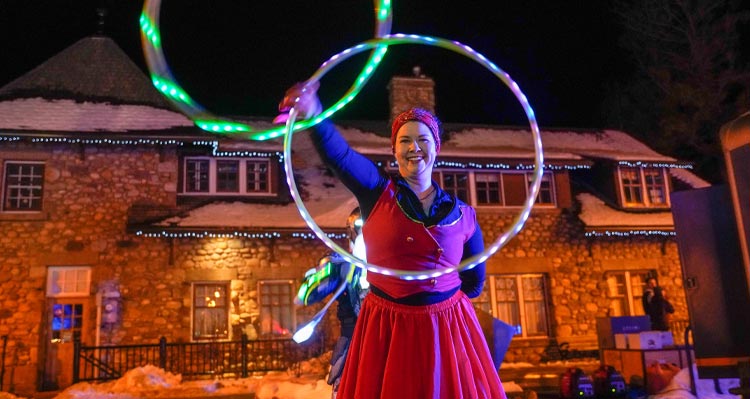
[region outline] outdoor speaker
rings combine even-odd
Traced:
[[[684,281],[684,285],[693,336],[695,358],[700,378],[736,378],[738,373],[737,364],[741,361],[747,361],[750,354],[750,340],[748,336],[750,321],[747,310],[750,305],[750,296],[729,189],[724,184],[711,187],[677,192],[671,194],[673,216]]]

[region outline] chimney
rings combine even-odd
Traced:
[[[388,85],[390,108],[390,121],[392,121],[397,115],[406,110],[413,107],[418,107],[423,108],[433,113],[435,112],[435,104],[434,81],[430,78],[421,73],[421,69],[418,65],[413,68],[413,76],[394,76]]]

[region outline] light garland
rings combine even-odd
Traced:
[[[678,163],[654,162],[638,161],[633,162],[629,161],[619,161],[618,166],[634,167],[651,168],[662,168],[685,169],[692,169],[694,168],[692,164]]]
[[[276,231],[257,233],[253,233],[238,231],[219,233],[207,231],[199,232],[184,232],[176,233],[163,230],[159,232],[146,232],[140,230],[135,232],[135,235],[148,238],[241,238],[264,239],[280,238],[285,237],[300,238],[306,240],[318,239],[314,234],[299,232],[284,232]],[[326,233],[332,239],[343,239],[349,236],[345,233]]]
[[[213,115],[194,100],[179,84],[173,76],[165,59],[161,44],[162,43],[159,25],[159,16],[161,4],[161,0],[145,0],[140,18],[141,36],[141,41],[146,61],[154,87],[172,104],[194,122],[196,126],[208,132],[220,134],[242,134],[247,138],[255,140],[267,140],[281,136],[284,132],[284,127],[279,127],[263,131],[259,131],[244,123]],[[387,50],[387,45],[381,43],[373,48],[372,54],[352,85],[337,102],[323,113],[330,115],[341,109],[357,95],[380,63]],[[382,37],[390,33],[392,16],[391,0],[375,0],[375,38]],[[305,129],[321,122],[319,120],[301,122],[295,129],[299,130]]]
[[[63,137],[50,137],[46,138],[32,138],[31,143],[54,143],[77,144],[97,144],[120,145],[175,145],[180,146],[184,145],[184,142],[172,139],[168,140],[148,139],[87,139]]]
[[[521,211],[503,233],[489,246],[482,252],[465,260],[459,266],[423,271],[400,270],[367,263],[353,255],[328,238],[315,222],[304,205],[296,186],[291,158],[291,142],[294,132],[298,110],[293,107],[289,112],[284,139],[285,168],[287,183],[301,216],[318,237],[331,249],[338,253],[348,262],[372,272],[393,276],[406,280],[424,280],[463,270],[468,270],[485,261],[496,252],[521,230],[533,207],[541,186],[544,162],[540,132],[533,109],[517,84],[508,74],[470,47],[455,41],[417,35],[396,34],[364,42],[335,55],[325,62],[321,66],[304,85],[302,90],[318,81],[324,74],[339,63],[355,54],[383,45],[418,44],[440,47],[463,55],[479,63],[489,70],[511,90],[521,105],[529,122],[535,150],[535,167],[529,193]],[[329,110],[316,117],[313,122],[328,118],[331,114]]]
[[[586,232],[585,235],[587,237],[619,237],[642,236],[676,236],[676,233],[674,231],[652,230],[640,230],[618,231],[612,231],[607,230],[603,231],[596,231]]]

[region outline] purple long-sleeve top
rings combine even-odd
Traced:
[[[408,217],[421,222],[426,226],[449,224],[457,220],[461,214],[458,206],[461,201],[443,190],[433,180],[432,184],[436,189],[436,195],[432,205],[427,213],[424,212],[421,202],[405,181],[399,176],[392,177],[363,155],[353,150],[330,121],[324,120],[313,129],[312,140],[323,161],[355,196],[359,203],[363,219],[366,220],[390,180],[394,180],[397,188],[397,201]],[[459,272],[461,283],[460,289],[471,298],[477,297],[482,291],[485,279],[485,263],[480,263],[473,268]],[[373,285],[372,291],[375,295],[383,296],[396,302],[417,305],[437,303],[452,296],[458,288],[447,292],[425,292],[398,299],[392,298]],[[472,236],[464,245],[462,260],[484,251],[484,245],[481,228],[477,225]]]

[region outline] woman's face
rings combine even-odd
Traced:
[[[430,179],[436,156],[436,147],[433,135],[431,131],[425,124],[415,121],[410,121],[401,126],[397,133],[394,149],[394,154],[396,158],[401,176],[415,178],[421,175],[425,175]]]

